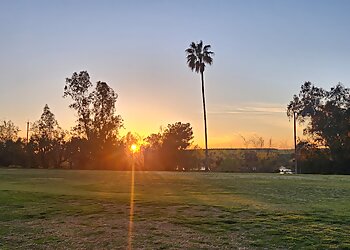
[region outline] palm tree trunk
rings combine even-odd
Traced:
[[[204,114],[204,118],[205,136],[205,171],[209,171],[208,160],[209,160],[208,151],[207,134],[207,125],[206,108],[205,97],[204,80],[204,76],[202,71],[201,74],[202,92],[203,108]]]

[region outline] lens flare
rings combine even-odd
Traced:
[[[131,147],[131,151],[133,152],[132,159],[131,179],[130,182],[130,209],[129,218],[128,237],[128,247],[127,249],[131,250],[132,248],[133,228],[134,207],[134,203],[135,189],[134,191],[135,183],[135,163],[134,154],[137,150],[137,147],[134,143]]]

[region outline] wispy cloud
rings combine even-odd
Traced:
[[[222,105],[218,105],[211,108],[208,112],[210,114],[246,114],[250,115],[254,114],[257,115],[267,115],[281,113],[285,113],[286,109],[285,105],[281,104],[263,103],[250,103],[248,104],[242,104],[242,106],[235,105],[235,106]]]

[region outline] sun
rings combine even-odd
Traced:
[[[132,144],[131,146],[131,150],[132,152],[136,152],[137,150],[137,145],[136,144]]]

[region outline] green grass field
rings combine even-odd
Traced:
[[[179,173],[178,173],[170,172],[137,172],[135,176],[135,190],[132,244],[133,249],[262,249],[328,249],[332,248],[350,249],[350,176],[293,175],[283,176],[276,174]],[[130,172],[1,169],[0,174],[0,249],[104,249],[126,249],[128,242],[128,233],[130,202]]]

